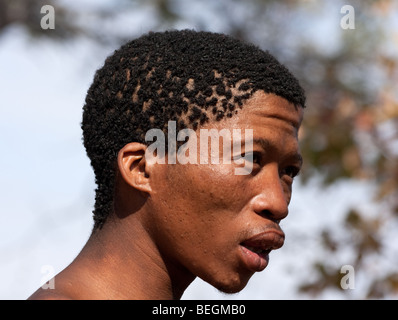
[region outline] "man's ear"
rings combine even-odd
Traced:
[[[124,181],[135,189],[148,193],[152,191],[149,181],[150,174],[149,171],[149,166],[147,162],[145,157],[145,153],[147,146],[143,144],[136,142],[126,144],[118,153],[118,158],[117,162],[119,171]]]

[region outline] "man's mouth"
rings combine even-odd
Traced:
[[[244,241],[240,244],[242,256],[242,260],[248,269],[255,272],[264,270],[268,264],[269,258],[269,253],[273,250],[278,249],[283,246],[285,236],[283,232],[280,228],[270,228],[265,231],[255,235]]]
[[[253,247],[245,245],[242,245],[246,248],[255,253],[260,255],[265,254],[269,254],[271,252],[272,248],[266,248],[264,249],[260,247]]]

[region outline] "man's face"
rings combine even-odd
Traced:
[[[212,163],[182,164],[157,164],[152,174],[152,193],[148,200],[151,212],[148,218],[148,225],[162,256],[174,265],[188,273],[201,278],[223,292],[237,292],[243,289],[254,272],[261,271],[268,265],[268,252],[282,247],[284,240],[284,234],[279,226],[279,221],[287,216],[289,203],[291,198],[293,178],[301,167],[301,160],[298,143],[298,131],[303,115],[303,108],[297,108],[286,100],[278,96],[257,91],[232,118],[226,118],[220,121],[207,124],[200,128],[215,129],[241,129],[243,141],[245,129],[253,129],[253,146],[250,151],[243,147],[239,155],[232,152],[231,157],[243,156],[243,152],[249,153],[253,160],[251,173],[244,175],[236,175],[235,170],[239,165],[232,161],[225,163],[221,160],[219,164]],[[199,142],[200,130],[197,130],[198,152],[200,149]]]

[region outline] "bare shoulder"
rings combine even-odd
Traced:
[[[27,300],[73,300],[72,298],[65,294],[52,289],[44,289],[40,288],[30,296]]]

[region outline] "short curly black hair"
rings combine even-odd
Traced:
[[[295,77],[267,51],[224,34],[186,30],[178,31],[151,32],[125,44],[106,59],[103,67],[97,70],[92,84],[88,91],[83,109],[82,129],[84,145],[94,171],[97,186],[94,210],[94,230],[102,227],[113,208],[114,188],[117,169],[116,163],[118,151],[128,143],[134,141],[146,144],[145,134],[149,129],[158,128],[166,132],[168,121],[176,121],[177,130],[185,128],[197,129],[200,125],[209,121],[218,121],[226,117],[232,117],[255,91],[260,90],[280,96],[297,106],[305,108],[305,96],[304,91]]]

